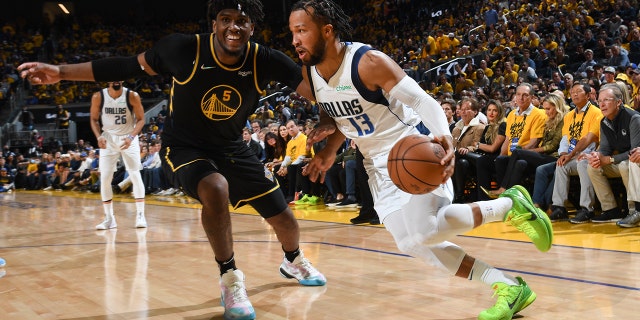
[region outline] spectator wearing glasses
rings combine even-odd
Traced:
[[[617,177],[621,178],[626,189],[628,199],[636,199],[640,190],[637,183],[629,184],[629,163],[630,152],[640,146],[640,114],[634,110],[624,107],[622,99],[622,93],[616,85],[604,85],[599,93],[599,105],[604,117],[601,122],[600,131],[600,147],[597,152],[593,152],[587,157],[589,164],[587,172],[593,184],[595,192],[601,204],[602,213],[593,219],[594,222],[612,222],[621,220],[625,215],[619,207],[614,196],[608,179]],[[636,201],[631,203],[629,207],[630,211],[634,210],[640,210],[640,203]],[[626,225],[630,219],[625,219],[621,224]]]

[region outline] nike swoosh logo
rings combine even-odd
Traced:
[[[203,70],[212,69],[217,68],[214,66],[205,66],[203,63],[200,68]]]
[[[516,303],[522,294],[523,293],[523,289],[522,291],[521,289],[518,295],[514,300],[515,301],[511,302],[508,304],[511,310],[513,310],[514,307]]]

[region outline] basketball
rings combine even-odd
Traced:
[[[388,159],[388,171],[391,179],[396,186],[407,193],[416,194],[425,194],[434,190],[439,187],[442,181],[442,177],[445,166],[440,164],[441,159],[445,156],[445,150],[439,143],[432,143],[430,138],[425,135],[417,134],[405,137],[401,139],[394,145],[389,154]]]

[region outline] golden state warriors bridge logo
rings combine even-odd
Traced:
[[[201,104],[201,108],[204,115],[208,118],[214,121],[226,120],[230,118],[235,114],[242,103],[242,98],[239,92],[235,88],[225,85],[221,85],[212,88],[204,95]]]

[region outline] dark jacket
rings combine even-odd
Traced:
[[[612,121],[605,117],[601,122],[600,133],[600,153],[605,156],[613,156],[615,164],[616,163],[629,159],[629,150],[640,145],[640,113],[634,110],[622,106],[621,109]]]

